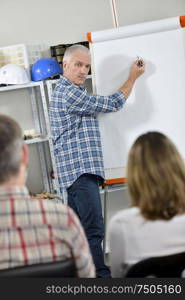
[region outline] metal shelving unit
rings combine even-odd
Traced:
[[[13,85],[4,87],[0,87],[0,92],[15,91],[21,89],[28,89],[31,102],[34,126],[37,133],[41,133],[43,136],[31,139],[25,140],[25,144],[31,145],[36,144],[38,149],[41,168],[43,182],[45,190],[51,193],[55,193],[57,198],[62,199],[59,187],[59,183],[56,174],[57,174],[54,153],[53,145],[50,127],[49,121],[48,110],[43,80],[38,82],[31,82],[26,84],[18,85]],[[51,173],[51,168],[56,177],[52,179]]]

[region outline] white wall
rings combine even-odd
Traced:
[[[1,10],[0,31],[1,40],[0,41],[0,46],[10,45],[18,43],[34,44],[45,43],[49,45],[54,45],[64,43],[71,43],[86,40],[86,32],[109,28],[112,26],[111,12],[109,2],[109,0],[32,0],[0,0],[0,6]]]
[[[174,17],[176,16],[185,15],[185,1],[183,0],[116,0],[118,14],[119,26],[130,25],[128,24],[133,24],[166,18]]]

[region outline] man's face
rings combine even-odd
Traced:
[[[75,51],[69,59],[63,62],[64,77],[68,78],[69,80],[75,84],[79,85],[84,84],[85,80],[90,68],[91,61],[90,56],[80,51]]]

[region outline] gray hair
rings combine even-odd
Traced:
[[[90,56],[90,52],[88,48],[84,46],[79,44],[74,44],[76,45],[73,45],[67,48],[65,52],[63,57],[63,61],[68,60],[75,52],[79,51],[86,54]]]
[[[21,148],[23,144],[23,136],[22,131],[20,127],[16,121],[9,117],[4,115],[0,115],[0,184],[1,184],[7,181],[12,177],[17,175],[19,171],[20,167],[21,152]]]

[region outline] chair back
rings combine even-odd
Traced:
[[[127,278],[151,277],[168,278],[176,278],[182,277],[182,273],[185,268],[185,252],[181,252],[183,253],[179,253],[171,255],[157,257],[153,257],[146,259],[140,261],[130,267],[125,276]]]
[[[43,278],[51,277],[49,278],[56,277],[64,278],[67,277],[77,277],[75,264],[73,259],[68,259],[64,261],[51,262],[45,263],[41,263],[30,265],[26,265],[7,269],[1,270],[0,271],[0,277],[45,277]]]

